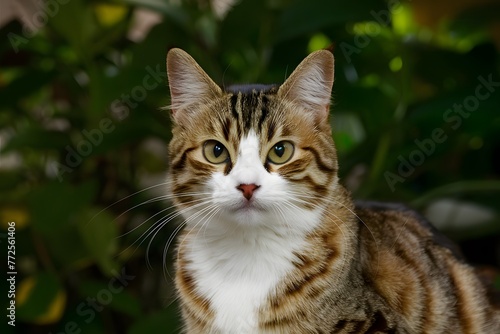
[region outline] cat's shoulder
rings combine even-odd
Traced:
[[[399,233],[414,231],[417,229],[425,232],[426,236],[432,239],[433,243],[449,249],[457,259],[464,259],[459,247],[417,211],[403,204],[399,203],[368,201],[355,201],[355,211],[358,219],[363,225],[373,229],[379,228],[387,233],[387,224],[391,224],[394,229]]]

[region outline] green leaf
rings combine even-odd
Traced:
[[[100,67],[92,66],[88,73],[90,78],[89,85],[90,101],[87,114],[100,118],[108,112],[115,110],[132,112],[145,103],[155,94],[161,94],[167,99],[165,58],[167,47],[158,47],[158,39],[164,39],[175,45],[188,38],[185,32],[171,22],[165,22],[153,28],[141,43],[134,45],[130,48],[131,62],[122,67],[115,69],[119,72],[114,76],[110,76]]]
[[[140,302],[126,290],[127,289],[112,278],[107,284],[95,281],[85,281],[80,286],[80,291],[81,295],[87,297],[87,296],[94,297],[98,296],[99,294],[103,294],[102,291],[109,291],[112,297],[108,305],[105,306],[118,311],[127,314],[133,317],[137,317],[141,315]]]
[[[68,134],[62,132],[45,130],[37,125],[31,125],[22,129],[6,143],[1,152],[7,152],[27,148],[39,150],[54,149],[61,149],[71,142]]]
[[[28,70],[22,75],[11,82],[6,86],[0,88],[0,107],[13,106],[20,102],[21,100],[26,99],[32,94],[39,92],[41,88],[55,78],[56,72],[50,71],[44,71],[36,68]]]
[[[282,41],[305,34],[310,34],[316,32],[321,29],[334,25],[350,22],[369,20],[376,21],[376,16],[371,12],[380,13],[383,11],[388,12],[384,2],[379,0],[374,1],[370,0],[357,1],[343,0],[338,1],[324,0],[297,0],[292,2],[280,18],[278,27],[276,33],[276,41]]]
[[[59,5],[59,10],[56,15],[51,16],[49,23],[58,34],[62,35],[84,60],[88,61],[91,59],[92,41],[93,37],[99,34],[99,27],[92,7],[87,5],[83,0],[72,0]]]
[[[49,235],[61,228],[70,224],[75,215],[83,208],[89,204],[94,197],[96,189],[95,184],[91,182],[76,186],[66,183],[51,182],[34,189],[28,196],[28,205],[34,228],[45,235]]]
[[[55,301],[59,294],[64,292],[57,279],[53,274],[42,272],[33,277],[28,278],[19,285],[17,293],[18,299],[16,314],[20,319],[28,321],[34,321],[47,313],[54,302],[65,302],[63,301]],[[27,296],[23,296],[21,303],[19,300],[19,296],[22,292],[27,294]]]
[[[132,143],[138,143],[143,139],[149,136],[156,136],[165,139],[169,138],[170,133],[165,124],[161,124],[156,118],[152,117],[151,112],[147,111],[142,108],[137,108],[137,110],[131,111],[130,117],[124,121],[115,123],[116,128],[108,134],[105,134],[101,144],[95,147],[92,154],[100,154],[112,151],[123,147]]]
[[[181,6],[172,5],[170,2],[162,0],[122,0],[122,2],[128,4],[147,8],[156,12],[164,14],[170,19],[183,24],[189,24],[189,17],[185,11],[183,10]]]
[[[0,195],[0,199],[13,197],[13,190],[25,180],[24,176],[22,172],[18,170],[2,170],[0,173],[0,190],[3,192]]]
[[[485,4],[478,4],[464,11],[454,18],[451,24],[451,30],[454,30],[454,33],[459,33],[463,34],[465,38],[477,29],[483,29],[494,23],[498,22],[498,14],[500,11],[500,4],[492,2]]]
[[[79,232],[86,247],[89,253],[105,274],[110,275],[112,271],[116,269],[118,265],[114,260],[114,256],[117,249],[117,243],[118,229],[112,217],[105,211],[100,211],[95,208],[85,210],[79,214],[77,223]]]
[[[244,0],[239,2],[228,12],[227,16],[221,24],[221,40],[222,46],[227,43],[232,46],[247,45],[250,43],[257,49],[258,45],[259,32],[267,22],[266,23],[266,18],[269,11],[269,5],[267,0]]]
[[[45,243],[49,249],[50,253],[57,264],[62,266],[66,270],[74,270],[81,269],[82,266],[92,263],[89,261],[91,257],[83,242],[78,230],[75,225],[68,225],[66,226],[62,226],[48,235],[44,236]]]
[[[143,318],[133,324],[127,334],[154,334],[158,333],[159,328],[163,329],[167,333],[180,333],[180,329],[181,327],[178,319],[175,305],[173,305],[168,308]]]
[[[106,329],[106,326],[102,319],[106,317],[101,316],[87,300],[78,300],[76,304],[69,304],[67,308],[64,316],[61,320],[58,325],[54,327],[53,331],[48,333],[59,334],[77,334],[75,333],[84,334],[104,334],[114,332]]]

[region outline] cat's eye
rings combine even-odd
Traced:
[[[287,162],[292,158],[294,151],[294,147],[292,143],[287,141],[283,141],[276,143],[271,149],[268,154],[268,159],[271,163],[278,164],[283,164]]]
[[[227,150],[224,145],[217,141],[214,140],[210,140],[205,142],[203,149],[203,154],[206,160],[214,164],[218,164],[222,163],[227,162],[229,158],[229,154]]]

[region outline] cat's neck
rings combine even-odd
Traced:
[[[209,224],[195,224],[199,226],[186,231],[186,252],[193,254],[193,261],[200,256],[208,256],[212,262],[219,262],[216,267],[222,269],[226,264],[228,273],[241,264],[241,260],[248,258],[250,263],[242,265],[250,271],[253,266],[260,266],[268,261],[271,266],[281,259],[288,260],[293,259],[293,252],[302,246],[307,234],[311,233],[319,224],[324,211],[318,209],[282,217],[272,216],[266,221],[262,221],[257,224],[248,224],[236,223],[227,218],[221,217],[214,218]]]

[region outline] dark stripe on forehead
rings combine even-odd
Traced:
[[[229,141],[229,134],[231,126],[231,122],[230,118],[226,117],[224,120],[223,127],[223,131],[224,137],[226,141]]]
[[[243,115],[244,121],[244,127],[247,131],[250,129],[255,108],[254,103],[255,103],[254,94],[247,95],[247,94],[243,95],[242,93],[241,98],[241,107]]]
[[[259,120],[258,127],[260,131],[262,129],[262,125],[268,115],[268,103],[269,101],[266,95],[262,95],[261,98],[261,116]]]
[[[258,125],[258,129],[260,130],[262,129],[262,125],[265,120],[266,119],[268,114],[267,110],[263,109],[262,109],[261,113],[261,117],[260,117]]]
[[[237,108],[238,94],[233,94],[231,97],[231,111],[234,118],[238,121],[239,117],[239,112],[238,114]]]
[[[258,132],[260,132],[270,114],[270,109],[269,104],[270,99],[268,95],[274,95],[277,93],[279,86],[275,85],[269,85],[253,84],[251,85],[234,85],[225,88],[225,91],[233,94],[230,98],[230,106],[231,112],[237,123],[237,130],[238,134],[244,134],[252,128]]]
[[[272,141],[270,140],[274,137],[276,130],[276,126],[275,122],[272,121],[269,125],[268,129],[267,136],[268,141]]]
[[[240,93],[240,110],[239,110],[242,115],[243,125],[242,123],[243,128],[247,131],[254,127],[255,132],[260,132],[264,123],[269,116],[269,98],[261,91],[259,92],[255,90],[251,92],[253,93],[245,94]]]

